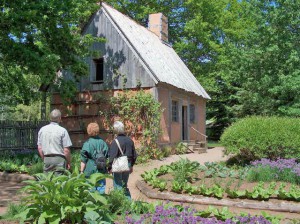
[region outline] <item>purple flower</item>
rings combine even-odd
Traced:
[[[278,159],[273,161],[269,159],[263,158],[264,159],[253,161],[255,162],[251,162],[251,165],[258,168],[259,167],[268,167],[279,170],[278,171],[278,172],[282,172],[286,170],[288,170],[292,172],[297,176],[300,177],[300,164],[296,162],[296,159],[286,159],[278,158]]]

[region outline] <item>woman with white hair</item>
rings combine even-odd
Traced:
[[[129,174],[133,172],[133,167],[135,163],[137,156],[135,148],[134,143],[131,138],[125,135],[124,125],[121,121],[116,121],[113,125],[113,129],[115,134],[117,135],[116,139],[117,139],[124,154],[125,155],[127,156],[130,170],[131,171],[118,173],[113,173],[114,180],[113,183],[115,189],[123,189],[125,194],[128,198],[131,198],[130,192],[127,185],[129,177]],[[109,163],[108,168],[109,172],[111,172],[112,166],[114,159],[120,157],[121,153],[116,142],[116,140],[113,140],[109,150]]]

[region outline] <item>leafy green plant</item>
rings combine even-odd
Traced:
[[[175,150],[175,154],[179,155],[184,154],[187,152],[187,147],[186,143],[180,142],[176,145]]]
[[[23,204],[17,204],[11,203],[7,205],[9,206],[8,207],[6,213],[4,215],[0,216],[0,221],[1,219],[10,220],[14,220],[18,219],[15,217],[22,212],[27,208],[27,205]]]
[[[179,161],[171,163],[170,165],[170,169],[172,169],[172,174],[174,178],[174,180],[179,182],[181,183],[188,182],[192,182],[197,175],[197,172],[195,171],[199,170],[200,165],[198,162],[194,161],[191,162],[190,160],[181,158]]]
[[[274,182],[271,183],[268,188],[265,188],[264,183],[265,182],[259,182],[257,186],[255,186],[251,192],[247,190],[246,191],[246,197],[254,199],[263,200],[267,200],[271,197],[270,196],[274,194],[275,192],[276,183]]]
[[[8,151],[0,152],[0,170],[8,172],[15,172],[28,173],[31,166],[32,166],[43,161],[40,158],[37,153],[31,150],[14,150],[16,151],[11,150],[13,151]]]
[[[150,155],[146,154],[141,154],[143,155],[139,154],[138,158],[137,156],[136,164],[143,164],[149,161],[151,157]],[[137,150],[140,151],[142,150]]]
[[[267,212],[263,211],[261,211],[262,216],[264,217],[273,224],[278,224],[282,223],[280,222],[282,219],[283,218],[282,215],[278,215],[268,214]]]
[[[158,177],[159,171],[158,169],[153,169],[155,170],[146,171],[141,175],[145,182],[148,182],[154,179],[156,179],[157,175]]]
[[[217,209],[213,207],[211,207],[212,212],[213,216],[217,218],[219,220],[225,221],[225,220],[233,218],[235,215],[229,211],[228,207],[222,207],[221,209]]]
[[[284,189],[286,184],[281,184],[276,191],[276,182],[271,182],[266,188],[264,182],[260,182],[251,190],[246,190],[238,191],[239,188],[242,183],[243,179],[239,179],[238,183],[234,190],[229,189],[233,182],[230,181],[225,188],[216,182],[212,187],[209,187],[203,183],[199,186],[194,186],[187,180],[192,180],[193,173],[198,170],[203,170],[203,166],[198,163],[191,163],[188,159],[183,159],[179,161],[168,165],[163,165],[158,169],[156,168],[150,171],[146,171],[141,175],[145,181],[155,188],[159,188],[159,190],[164,191],[166,188],[167,183],[163,180],[156,177],[170,172],[174,173],[177,172],[176,176],[180,174],[180,178],[175,179],[175,175],[171,186],[171,191],[177,193],[183,193],[202,195],[212,197],[223,198],[225,192],[229,198],[244,198],[260,200],[268,200],[272,196],[287,200],[300,201],[300,190],[296,185],[292,185],[288,192]]]
[[[154,187],[152,188],[159,188],[160,191],[164,191],[166,189],[167,183],[164,181],[158,178],[154,178],[152,179],[148,182],[149,184],[150,185]]]
[[[201,170],[205,172],[205,177],[219,177],[223,178],[228,177],[235,177],[237,176],[237,172],[228,168],[220,163],[212,162],[205,162],[205,166],[203,167],[202,165]]]
[[[224,189],[218,184],[214,184],[212,188],[212,190],[214,197],[219,198],[223,198],[223,195],[225,191],[225,189]]]
[[[110,191],[108,195],[107,200],[109,207],[109,211],[112,213],[117,214],[121,214],[127,212],[131,205],[131,202],[126,196],[123,189],[115,189],[111,191]]]
[[[47,174],[36,174],[37,181],[33,180],[24,181],[27,185],[22,189],[26,194],[23,200],[28,206],[25,211],[18,216],[22,221],[29,220],[33,222],[44,223],[48,222],[53,223],[58,223],[66,221],[71,223],[82,222],[87,217],[94,217],[98,221],[111,221],[110,213],[108,210],[107,200],[105,195],[100,195],[98,191],[93,190],[98,183],[98,181],[104,178],[110,178],[110,176],[99,173],[95,173],[88,179],[85,178],[83,174],[78,175],[78,172],[70,173],[68,171],[68,175],[55,176],[53,173]],[[94,215],[96,211],[98,215]]]
[[[126,131],[134,134],[136,139],[138,139],[141,144],[141,147],[137,149],[139,156],[143,156],[147,155],[151,158],[157,158],[157,155],[154,153],[160,153],[160,150],[157,150],[157,141],[161,132],[161,129],[159,124],[162,111],[163,111],[159,102],[156,101],[152,95],[142,90],[138,90],[135,95],[126,91],[114,97],[110,97],[102,101],[111,109],[104,111],[105,110],[99,112],[103,117],[105,121],[104,123],[108,126],[111,124],[111,119],[116,116],[120,117],[123,122],[128,124],[130,124],[126,126],[127,130]]]
[[[150,203],[141,201],[131,201],[130,209],[130,213],[131,212],[135,214],[145,214],[150,212],[154,212],[155,208],[155,204],[154,203]]]
[[[42,173],[43,171],[43,166],[44,166],[42,161],[40,161],[36,163],[31,165],[31,166],[28,167],[28,174],[30,175],[39,174],[37,173]]]
[[[179,182],[175,180],[175,181],[172,182],[171,192],[172,191],[176,193],[181,193],[183,189],[184,185],[184,184],[183,182]]]
[[[193,186],[189,183],[185,183],[183,187],[183,191],[186,193],[191,194],[200,194],[200,191],[198,187],[197,186]]]
[[[200,191],[200,194],[206,196],[212,196],[213,195],[213,191],[212,188],[210,188],[203,184],[202,183],[199,187]]]
[[[173,150],[171,146],[165,146],[161,148],[161,150],[164,158],[165,157],[169,157],[172,153]]]
[[[228,197],[233,198],[246,198],[246,191],[244,190],[241,191],[237,190],[232,190],[228,188],[224,191],[227,193]]]
[[[287,191],[283,188],[285,188],[285,184],[281,184],[278,190],[278,197],[281,199],[297,201],[300,201],[300,189],[299,187],[295,185],[291,185],[290,189]]]

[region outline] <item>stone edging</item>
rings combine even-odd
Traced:
[[[290,203],[282,202],[277,204],[269,202],[263,201],[256,202],[239,200],[222,199],[218,199],[210,197],[205,197],[198,195],[192,195],[192,196],[167,192],[158,192],[154,190],[150,187],[143,181],[138,180],[136,183],[137,188],[144,194],[149,198],[165,200],[187,203],[198,204],[208,205],[223,206],[229,206],[243,208],[248,209],[246,208],[253,209],[268,210],[282,212],[287,212],[300,213],[300,203]]]
[[[6,181],[4,182],[10,182],[21,183],[22,181],[29,180],[35,180],[35,178],[31,176],[26,174],[12,173],[4,172],[0,172],[0,182]]]

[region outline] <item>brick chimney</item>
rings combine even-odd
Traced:
[[[155,14],[150,14],[149,16],[148,29],[156,34],[160,39],[161,40],[165,42],[168,42],[168,18],[161,13],[157,13]]]

